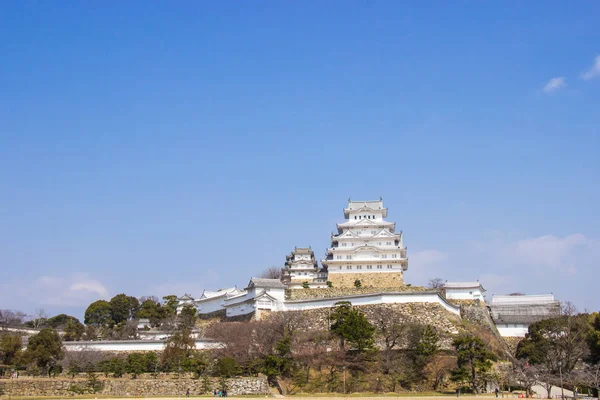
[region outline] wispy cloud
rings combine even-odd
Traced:
[[[516,259],[525,264],[554,268],[563,266],[564,261],[567,256],[575,247],[586,244],[588,239],[583,235],[579,233],[563,237],[559,237],[552,235],[546,235],[535,238],[522,240],[517,242],[514,247]]]
[[[600,76],[600,55],[597,55],[595,59],[594,64],[591,68],[581,74],[581,78],[584,80],[589,80]]]
[[[437,250],[425,250],[412,254],[410,258],[411,265],[414,265],[418,268],[425,268],[430,266],[444,261],[448,258],[447,254]]]
[[[566,87],[566,81],[564,77],[555,77],[551,79],[550,79],[545,86],[544,85],[543,91],[548,94],[552,93],[564,87]]]
[[[69,277],[42,276],[35,281],[33,285],[39,299],[40,304],[50,306],[58,306],[79,307],[87,304],[92,301],[109,298],[109,293],[107,289],[100,281],[90,278],[84,274],[76,274]]]

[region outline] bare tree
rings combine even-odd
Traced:
[[[389,308],[379,307],[374,309],[370,317],[373,324],[377,329],[378,334],[383,340],[385,350],[392,350],[401,345],[401,340],[407,336],[406,333],[408,326],[407,322],[398,318],[398,313]]]
[[[539,378],[540,372],[538,367],[529,365],[525,361],[521,360],[516,360],[513,366],[512,376],[506,381],[513,382],[525,388],[528,396],[532,394],[532,387],[539,381],[540,377]]]
[[[441,290],[443,289],[445,281],[442,279],[438,277],[437,277],[429,280],[427,287],[428,289]]]
[[[73,377],[76,374],[83,372],[90,372],[96,370],[99,364],[104,358],[104,354],[99,351],[84,348],[78,351],[66,351],[61,364],[64,370]]]
[[[155,303],[159,303],[160,305],[160,301],[157,296],[152,295],[150,296],[143,296],[139,298],[139,302],[141,305],[144,301],[149,300],[153,301]]]
[[[282,275],[282,273],[281,269],[275,266],[272,266],[264,270],[259,274],[259,278],[274,279],[281,279]]]
[[[20,311],[16,310],[4,310],[0,310],[0,327],[21,327],[27,318],[26,314]]]
[[[40,329],[46,326],[46,323],[48,319],[48,315],[43,308],[40,308],[35,310],[35,314],[31,317],[33,317],[30,322],[31,322],[34,329]]]
[[[456,368],[456,362],[455,358],[445,355],[436,355],[427,365],[424,372],[430,381],[432,385],[434,391],[437,391],[443,387],[452,369]]]

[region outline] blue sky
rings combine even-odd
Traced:
[[[552,292],[584,309],[599,310],[596,269],[600,261],[600,57],[599,3],[593,2],[398,2],[394,1],[212,2],[28,2],[5,3],[0,14],[0,263],[0,307],[80,314],[89,302],[123,292],[136,296],[192,293],[233,285],[243,286],[251,276],[272,265],[281,266],[293,247],[309,245],[322,257],[348,198],[373,199],[382,196],[398,229],[403,230],[410,260],[406,280],[419,285],[436,276],[451,280],[480,279],[490,294],[520,291],[530,293]]]

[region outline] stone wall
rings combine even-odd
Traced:
[[[100,379],[104,386],[98,395],[122,397],[127,396],[185,396],[188,387],[191,395],[202,395],[204,389],[202,380],[194,379]],[[13,380],[0,380],[0,385],[4,390],[4,396],[77,396],[75,392],[69,389],[75,386],[85,387],[87,381],[83,379],[52,379],[44,378],[34,379],[20,378]],[[269,388],[266,378],[237,378],[227,379],[227,390],[229,395],[260,395],[269,393]],[[211,389],[219,389],[219,380],[211,377]]]
[[[334,288],[354,288],[354,284],[356,280],[360,280],[363,287],[383,288],[404,286],[403,274],[400,270],[395,272],[359,273],[328,273],[328,280],[332,283]]]
[[[299,300],[325,298],[345,296],[365,294],[385,292],[420,292],[425,291],[425,287],[413,286],[402,286],[394,287],[390,286],[382,287],[367,287],[355,288],[354,286],[347,288],[333,286],[332,288],[312,289],[295,289],[286,291],[286,299],[291,300]]]
[[[461,318],[457,315],[449,312],[438,303],[396,303],[394,304],[383,304],[363,306],[356,306],[367,318],[374,325],[379,325],[381,320],[392,320],[401,323],[411,323],[427,325],[431,325],[435,327],[442,339],[442,347],[446,349],[451,347],[451,337],[461,332],[462,328]],[[332,309],[328,308],[310,310],[285,312],[294,323],[294,329],[304,332],[329,332],[330,316]],[[274,312],[271,316],[276,316],[282,312]]]

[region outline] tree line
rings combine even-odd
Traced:
[[[47,319],[45,328],[30,338],[26,350],[22,350],[21,337],[8,333],[0,333],[0,365],[24,367],[31,375],[92,372],[114,377],[129,376],[134,378],[143,373],[156,375],[167,372],[189,374],[201,379],[212,376],[225,377],[264,374],[274,386],[279,386],[282,392],[396,392],[402,390],[453,390],[457,388],[464,392],[480,392],[492,387],[520,389],[531,392],[534,385],[541,384],[549,391],[562,383],[568,388],[588,392],[595,392],[600,384],[600,314],[580,313],[567,303],[561,315],[531,324],[527,335],[518,345],[514,354],[506,354],[502,349],[494,348],[488,337],[466,324],[459,335],[448,337],[438,331],[435,326],[416,324],[399,320],[391,309],[383,307],[373,310],[368,317],[348,302],[337,303],[327,319],[328,329],[319,331],[310,327],[312,320],[302,312],[274,313],[261,321],[213,323],[206,328],[204,335],[215,339],[221,346],[208,352],[195,349],[192,334],[197,319],[194,307],[186,307],[178,316],[167,300],[162,304],[152,298],[136,303],[130,296],[118,295],[110,301],[92,304],[85,313],[88,326],[106,334],[125,326],[141,315],[161,315],[153,322],[161,327],[169,326],[170,334],[165,350],[159,353],[111,355],[88,351],[65,353],[56,327],[76,324],[72,317],[61,315]]]

